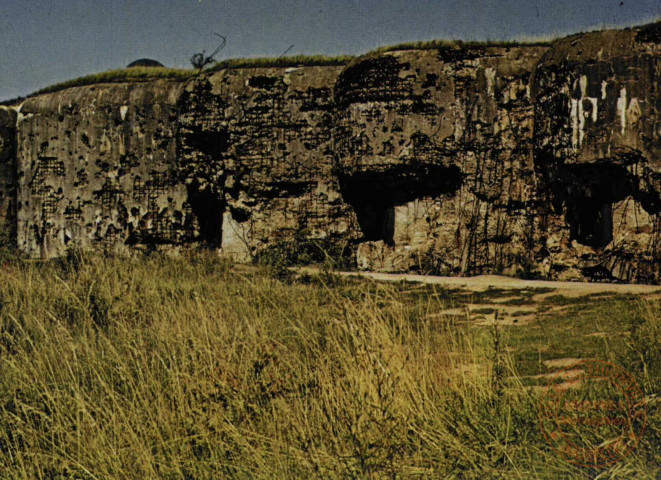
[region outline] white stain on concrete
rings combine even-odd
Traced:
[[[489,67],[485,69],[485,75],[487,87],[487,94],[491,97],[493,97],[495,78],[496,74],[496,70],[493,68]]]
[[[592,104],[592,121],[594,124],[597,120],[598,116],[598,98],[588,97],[588,99]]]
[[[582,144],[585,134],[585,120],[589,113],[584,111],[584,99],[588,98],[591,102],[593,106],[592,113],[592,117],[593,121],[596,121],[597,110],[596,103],[596,99],[593,99],[587,96],[588,79],[587,76],[581,76],[579,80],[581,95],[581,99],[571,99],[571,109],[570,114],[572,129],[572,147],[575,149],[579,148]]]
[[[19,110],[17,112],[17,125],[19,125],[24,121],[29,119],[33,117],[33,115],[32,113],[24,114]]]
[[[584,111],[583,104],[583,99],[578,101],[578,146],[581,147],[585,133],[585,119],[586,115]]]
[[[623,136],[626,130],[627,102],[627,94],[626,87],[623,87],[620,91],[620,96],[617,102],[617,109],[620,116],[621,126],[621,132]]]
[[[587,95],[587,90],[588,80],[587,76],[581,76],[580,80],[581,94],[581,99],[585,98]]]
[[[578,135],[579,130],[578,111],[579,100],[571,99],[571,109],[570,114],[572,129],[572,146],[575,150],[578,146],[579,134]]]

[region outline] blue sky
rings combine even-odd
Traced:
[[[601,27],[626,26],[648,22],[661,17],[661,0],[280,0],[245,0],[239,1],[211,0],[0,0],[0,100],[27,94],[47,85],[95,72],[124,67],[133,60],[144,57],[156,59],[168,66],[190,67],[189,58],[195,52],[215,49],[216,41],[213,31],[227,36],[227,45],[218,58],[254,56],[280,56],[289,46],[295,45],[289,54],[359,54],[379,46],[407,41],[437,39],[492,40],[558,36]]]

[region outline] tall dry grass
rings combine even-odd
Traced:
[[[407,302],[392,285],[350,284],[331,275],[291,284],[273,279],[268,270],[239,269],[212,255],[197,254],[180,258],[157,256],[128,259],[74,256],[68,260],[41,264],[7,263],[0,271],[0,478],[23,479],[411,478],[593,478],[599,473],[568,465],[544,443],[538,427],[538,392],[521,386],[498,331],[482,331],[439,315],[444,305],[432,295]],[[603,473],[603,478],[654,478],[660,461],[652,443],[658,441],[659,417],[654,413],[656,434],[634,455]],[[643,356],[642,375],[650,375]]]

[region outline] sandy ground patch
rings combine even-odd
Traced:
[[[561,294],[568,297],[574,297],[606,292],[621,294],[661,295],[661,287],[653,285],[623,284],[580,282],[562,282],[531,280],[526,280],[494,275],[486,275],[471,277],[449,277],[403,274],[395,274],[371,272],[334,272],[342,276],[353,276],[382,281],[405,281],[441,285],[449,288],[462,289],[470,291],[484,291],[490,288],[494,288],[518,290],[546,288],[551,288],[555,290],[554,295]],[[320,270],[310,267],[305,267],[298,270],[302,273],[318,273]],[[540,295],[549,295],[547,292]]]

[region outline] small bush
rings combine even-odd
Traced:
[[[6,224],[0,221],[0,265],[6,264],[17,260],[19,256],[16,246],[15,236]]]
[[[310,239],[308,231],[302,229],[297,231],[292,240],[287,240],[275,242],[261,250],[255,258],[256,264],[272,264],[274,260],[281,262],[288,266],[295,266],[330,263],[335,269],[355,269],[355,247],[347,241],[338,241],[334,238]]]

